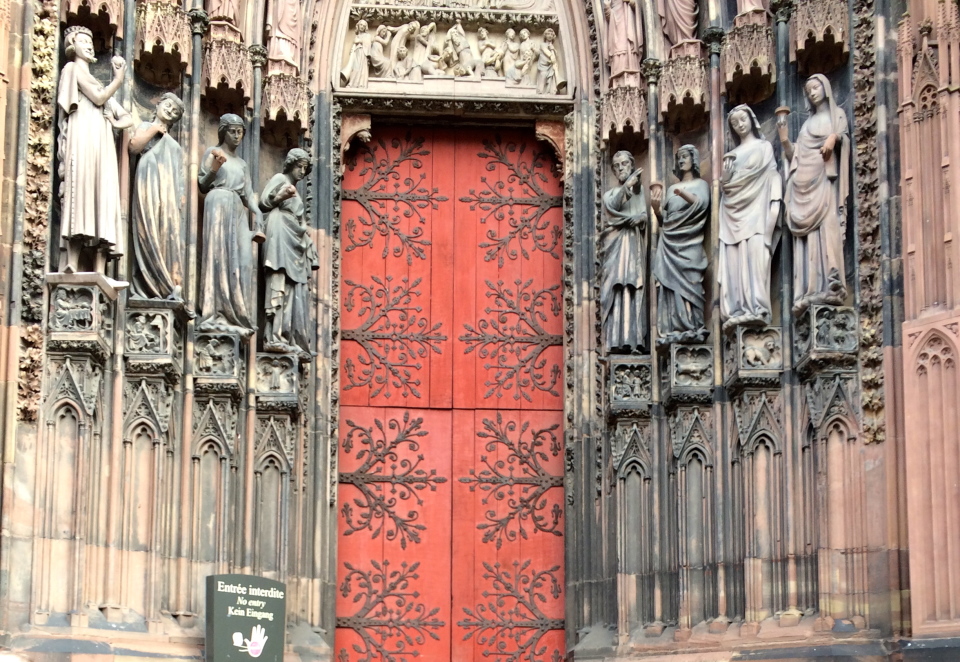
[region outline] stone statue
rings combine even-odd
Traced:
[[[240,28],[240,0],[206,0],[207,13],[211,22],[226,22],[237,28]]]
[[[782,195],[782,183],[772,146],[762,135],[759,123],[751,108],[744,104],[731,109],[727,121],[737,146],[725,155],[720,181],[722,194],[719,221],[720,252],[717,271],[720,285],[720,308],[724,330],[743,324],[769,324],[771,320],[770,279],[770,260],[779,238],[778,226]]]
[[[610,87],[641,87],[640,68],[641,52],[643,48],[643,33],[638,17],[637,0],[604,0],[604,7],[607,23],[606,38],[607,62],[610,73]]]
[[[361,19],[356,23],[354,42],[351,49],[347,64],[341,72],[341,84],[347,87],[364,88],[368,86],[369,72],[369,59],[373,40],[373,36],[368,31],[368,23]]]
[[[537,78],[536,82],[538,94],[554,95],[558,93],[558,82],[557,78],[558,64],[558,54],[555,44],[556,34],[553,29],[547,28],[544,33],[537,64]]]
[[[390,28],[394,35],[391,41],[389,55],[391,76],[396,77],[396,68],[403,58],[399,54],[401,48],[408,50],[408,43],[416,38],[419,33],[420,25],[418,21],[412,21],[397,28]]]
[[[129,151],[140,156],[137,166],[133,207],[134,246],[137,266],[133,279],[133,289],[137,295],[147,298],[181,300],[183,252],[183,213],[186,203],[186,168],[183,149],[170,134],[170,130],[181,118],[185,109],[183,102],[174,93],[165,93],[157,105],[154,121],[141,123],[130,139]]]
[[[294,75],[299,75],[301,46],[301,33],[302,29],[300,15],[301,10],[299,0],[271,0],[265,27],[267,39],[267,73],[284,73]]]
[[[520,50],[520,44],[516,32],[513,28],[509,28],[505,33],[505,40],[501,45],[500,50],[501,70],[503,75],[508,82],[516,84],[520,83],[521,75],[519,70]]]
[[[517,65],[520,76],[520,84],[531,87],[536,86],[537,78],[537,61],[538,59],[536,46],[532,39],[529,31],[525,28],[520,31],[519,36],[520,39],[519,52],[520,57]]]
[[[486,27],[480,27],[478,31],[478,47],[480,55],[480,60],[483,64],[483,77],[495,77],[501,74],[499,70],[502,65],[502,54],[489,38],[489,33]]]
[[[393,77],[399,80],[412,80],[417,81],[422,80],[421,70],[419,66],[414,64],[413,59],[406,46],[401,45],[398,49],[396,54],[397,60],[393,69]]]
[[[455,23],[447,32],[447,39],[449,40],[454,51],[457,55],[457,64],[454,68],[454,76],[472,76],[480,72],[475,72],[476,60],[464,29],[459,19]]]
[[[767,11],[766,2],[763,0],[738,0],[738,14],[741,14],[753,11]]]
[[[620,184],[603,194],[603,206],[608,218],[608,223],[602,234],[603,268],[601,299],[604,341],[609,352],[639,352],[646,346],[648,322],[645,292],[647,208],[641,182],[642,169],[636,167],[633,155],[627,151],[619,151],[612,158],[612,168]]]
[[[319,268],[318,257],[306,223],[304,204],[296,189],[296,184],[310,172],[310,159],[308,153],[302,149],[296,148],[290,151],[285,159],[282,172],[273,176],[266,185],[260,198],[260,208],[266,215],[266,240],[263,248],[265,279],[265,309],[264,350],[270,352],[312,351],[312,338],[308,302],[308,287],[311,271]]]
[[[436,23],[433,22],[428,25],[422,26],[416,37],[413,57],[415,65],[419,67],[423,75],[435,75],[443,73],[439,63],[440,63],[442,52],[436,45],[435,39]]]
[[[823,303],[835,305],[842,304],[846,294],[843,248],[847,199],[849,194],[850,144],[846,114],[836,104],[830,83],[825,76],[818,74],[807,80],[805,87],[809,116],[802,126],[795,144],[789,140],[785,114],[778,119],[778,129],[785,156],[789,162],[784,199],[786,210],[787,225],[794,238],[794,312],[799,314],[811,304]]]
[[[61,72],[57,96],[59,114],[58,158],[59,162],[61,214],[60,272],[71,273],[80,271],[80,254],[85,248],[95,250],[94,271],[104,274],[107,259],[122,255],[125,230],[121,213],[117,150],[113,128],[125,129],[133,125],[132,117],[113,98],[123,79],[126,65],[123,59],[115,56],[112,60],[113,78],[106,87],[90,72],[89,65],[96,61],[91,30],[83,27],[70,27],[65,31],[64,44],[68,62]]]
[[[668,49],[684,41],[697,39],[697,33],[699,9],[698,0],[657,0],[658,12],[661,18],[662,26],[666,41],[666,45]]]
[[[377,32],[372,41],[369,53],[370,72],[370,76],[377,78],[385,78],[389,76],[392,68],[391,60],[388,54],[388,47],[391,42],[391,34],[397,31],[397,28],[393,28],[383,25],[377,27]]]
[[[255,328],[253,310],[254,296],[251,275],[253,271],[251,241],[263,241],[262,218],[256,193],[252,189],[247,165],[236,153],[244,134],[243,120],[235,114],[225,114],[220,119],[218,130],[219,145],[207,149],[201,162],[198,180],[200,192],[205,195],[203,214],[203,250],[200,285],[200,318],[198,326],[200,331],[226,331],[248,336]],[[251,214],[254,222],[248,224]]]
[[[676,152],[674,173],[680,181],[667,189],[664,199],[661,204],[662,191],[655,192],[652,197],[652,208],[661,221],[661,232],[654,259],[652,273],[658,283],[658,329],[661,343],[686,342],[701,342],[705,340],[704,315],[705,298],[703,280],[707,264],[707,256],[703,247],[704,235],[709,216],[710,204],[710,185],[700,177],[699,151],[693,145],[684,145]]]

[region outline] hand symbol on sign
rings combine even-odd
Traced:
[[[251,657],[256,658],[262,654],[268,637],[264,628],[259,625],[255,625],[252,630],[250,639],[245,639],[240,631],[233,633],[233,645],[240,648],[240,652],[247,652]]]

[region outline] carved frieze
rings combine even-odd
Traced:
[[[804,0],[795,3],[792,24],[792,32],[794,39],[792,54],[797,62],[800,74],[827,73],[835,69],[846,61],[849,51],[849,8],[845,0]]]
[[[721,65],[723,73],[727,99],[732,104],[748,103],[754,104],[767,98],[773,94],[777,78],[774,37],[767,12],[760,9],[739,14],[734,20],[734,27],[725,35],[721,47]]]
[[[213,24],[211,24],[211,36],[204,44],[203,51],[202,96],[207,109],[216,116],[228,112],[243,113],[244,107],[249,104],[253,90],[253,70],[248,50],[241,42],[226,38],[216,38],[212,36]]]
[[[733,328],[724,337],[724,381],[727,386],[743,386],[779,383],[780,375],[783,369],[783,342],[781,329],[777,327],[757,326],[741,326]]]
[[[830,365],[834,367],[848,365],[856,360],[860,332],[856,312],[853,308],[828,305],[812,305],[800,317],[796,318],[794,340],[796,364],[798,372],[805,374],[821,366]]]
[[[695,345],[671,344],[668,352],[661,353],[661,376],[662,396],[663,402],[708,402],[711,398],[715,379],[713,345]]]
[[[564,50],[560,39],[559,18],[555,12],[524,14],[502,9],[466,8],[366,5],[353,10],[350,30],[343,44],[342,67],[336,83],[340,91],[367,90],[373,93],[464,97],[493,95],[517,98],[568,96]]]
[[[663,63],[660,76],[660,113],[667,130],[673,133],[681,133],[695,130],[705,125],[708,118],[709,106],[709,94],[708,65],[703,42],[695,40],[682,42],[671,49],[670,57]]]
[[[647,136],[647,113],[646,90],[635,87],[615,87],[606,93],[603,98],[601,139],[604,144],[613,141],[615,137],[628,131],[632,131],[638,138],[643,139]]]
[[[650,356],[622,356],[610,355],[608,378],[608,394],[611,412],[635,412],[648,415],[653,395],[652,386],[652,365]]]
[[[299,76],[283,73],[274,73],[264,77],[263,92],[261,106],[263,118],[262,135],[267,142],[282,147],[290,147],[298,145],[300,136],[310,128],[310,92],[308,86]]]
[[[189,17],[178,3],[174,4],[163,0],[155,0],[151,2],[138,2],[136,13],[135,71],[143,79],[150,84],[166,88],[179,88],[182,73],[189,73],[191,48],[191,29]]]

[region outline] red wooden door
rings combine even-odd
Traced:
[[[562,196],[552,157],[526,132],[377,127],[375,139],[349,164],[343,183],[339,525],[337,627],[335,647],[338,662],[556,661],[563,653],[562,252]]]

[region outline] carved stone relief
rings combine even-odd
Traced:
[[[139,419],[145,419],[154,423],[158,431],[166,433],[169,428],[174,393],[171,385],[163,380],[141,378],[141,379],[128,381],[124,384],[123,401],[123,414],[125,427]]]
[[[650,439],[651,435],[651,424],[649,420],[628,420],[618,421],[612,437],[613,445],[611,454],[614,468],[618,470],[630,459],[637,459],[647,467],[652,466],[651,459]]]
[[[724,381],[729,385],[736,383],[742,386],[779,383],[780,373],[783,369],[782,329],[775,327],[737,327],[733,332],[724,336]]]
[[[646,91],[640,88],[632,87],[616,87],[604,94],[601,116],[602,127],[601,136],[604,145],[613,140],[615,136],[631,131],[641,140],[647,137],[647,110]]]
[[[770,439],[777,451],[782,448],[784,426],[782,396],[780,390],[758,390],[748,389],[734,398],[733,404],[740,445],[747,447],[746,452],[751,452],[754,443],[758,438],[763,437]]]
[[[48,362],[46,382],[48,386],[46,401],[50,405],[62,400],[69,400],[78,406],[88,415],[94,415],[101,390],[103,368],[94,358],[81,356],[61,356],[53,355]]]
[[[608,389],[610,406],[612,411],[625,411],[648,412],[652,399],[652,369],[650,357],[617,357],[611,356],[609,367],[609,385]]]
[[[680,458],[690,446],[695,446],[703,450],[708,463],[712,459],[715,434],[713,419],[713,413],[709,408],[693,407],[683,407],[669,415],[669,425],[671,444],[674,458]]]
[[[113,299],[117,295],[100,274],[48,274],[51,289],[48,322],[49,336],[47,349],[72,353],[81,352],[104,358],[109,350],[113,332]]]
[[[825,424],[839,416],[845,423],[847,431],[855,435],[859,430],[859,386],[856,374],[852,372],[837,373],[820,375],[803,386],[811,424],[820,437],[826,436]]]
[[[264,405],[285,403],[295,408],[298,404],[300,376],[298,370],[299,361],[296,354],[262,354],[257,356],[256,363],[256,388],[258,396],[258,406]]]
[[[845,365],[855,360],[859,339],[859,327],[856,312],[853,308],[822,305],[810,307],[795,323],[794,341],[797,369],[802,372],[829,363]]]
[[[661,395],[664,402],[704,402],[709,401],[714,385],[714,360],[713,347],[709,345],[694,345],[672,344],[661,357],[661,380],[662,384]]]
[[[241,360],[240,338],[233,334],[198,334],[195,346],[195,361],[197,376],[240,380],[243,373],[243,366]]]
[[[237,403],[234,399],[227,397],[214,397],[210,398],[199,398],[195,401],[193,415],[193,437],[199,443],[210,438],[220,441],[228,450],[232,464],[236,464],[236,448],[237,426],[239,418],[239,408]]]
[[[562,45],[558,43],[558,17],[554,14],[521,15],[509,12],[491,12],[479,7],[454,11],[441,7],[418,5],[419,9],[403,9],[396,5],[354,10],[351,32],[347,35],[338,83],[340,88],[410,94],[471,95],[480,93],[513,96],[554,96],[568,94]]]

